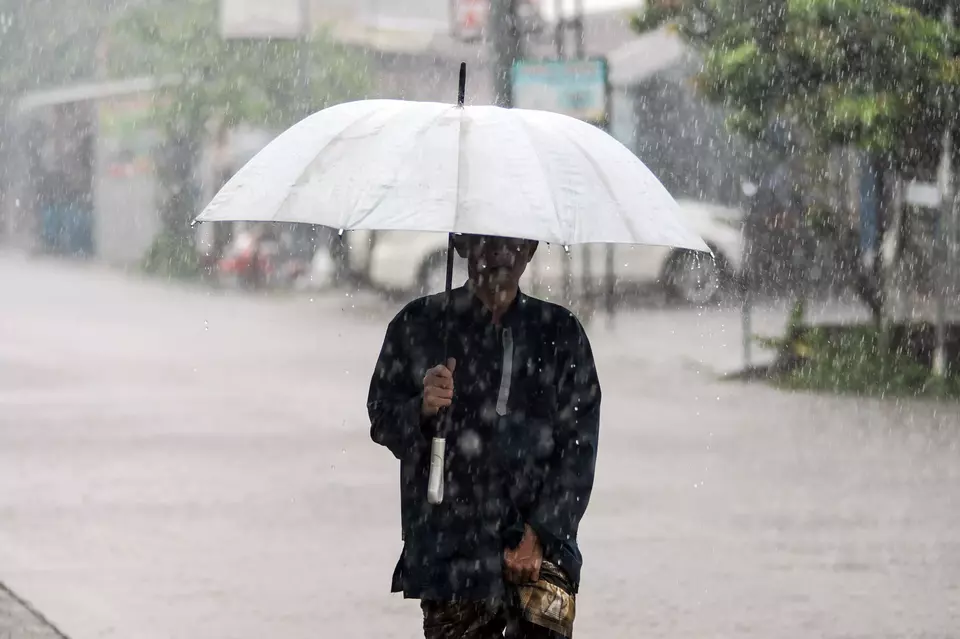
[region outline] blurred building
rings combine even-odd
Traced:
[[[130,126],[132,121],[145,120],[149,111],[149,96],[159,81],[147,78],[124,81],[92,83],[30,93],[21,97],[16,109],[13,148],[24,161],[15,165],[6,202],[3,233],[8,240],[39,251],[57,254],[94,256],[122,264],[139,260],[159,228],[155,212],[152,151],[157,139],[149,127]]]
[[[52,167],[37,158],[21,168],[13,197],[8,197],[3,226],[4,236],[26,238],[59,252],[83,252],[111,262],[133,262],[139,259],[159,228],[155,203],[155,175],[150,152],[157,140],[149,126],[134,124],[146,114],[147,96],[158,79],[137,79],[121,82],[104,82],[33,93],[20,99],[20,134],[39,136],[40,140],[19,139],[22,150],[74,143],[90,148],[75,167]],[[722,113],[696,96],[690,82],[698,62],[676,37],[662,31],[641,36],[630,30],[629,19],[641,4],[630,0],[583,0],[584,54],[609,60],[611,91],[610,132],[639,155],[677,196],[737,205],[741,178],[750,171],[751,153],[725,132]],[[453,102],[456,94],[459,63],[466,60],[469,66],[468,103],[490,103],[494,98],[490,54],[485,38],[488,0],[309,0],[312,26],[326,29],[338,40],[371,51],[376,97]],[[523,0],[526,58],[547,59],[555,57],[555,3],[551,0]],[[202,177],[207,187],[219,181],[218,174],[238,168],[223,159],[224,149],[215,150]],[[52,193],[40,173],[61,169],[73,176],[71,193]],[[261,0],[264,9],[278,13],[278,3],[289,3],[294,15],[301,0]],[[73,113],[73,125],[64,128],[66,113]],[[61,196],[71,204],[50,201]]]

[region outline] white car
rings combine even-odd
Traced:
[[[521,285],[532,293],[548,298],[562,298],[565,280],[578,289],[585,285],[603,287],[608,251],[612,251],[617,286],[629,286],[659,283],[669,294],[687,303],[701,305],[715,300],[725,284],[739,273],[741,261],[741,229],[743,214],[741,210],[690,200],[680,200],[681,211],[687,222],[710,246],[714,256],[665,247],[611,245],[592,245],[573,247],[568,251],[560,246],[542,244],[526,272]],[[439,233],[416,233],[397,231],[371,233],[354,231],[348,239],[353,268],[367,269],[373,284],[380,288],[426,294],[443,291],[445,281],[447,236]],[[466,280],[466,263],[457,256],[454,283],[457,287]]]

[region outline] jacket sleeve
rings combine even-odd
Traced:
[[[371,437],[373,441],[388,448],[398,460],[408,459],[425,451],[428,445],[421,428],[422,389],[411,376],[411,362],[406,341],[409,337],[402,314],[390,322],[371,381],[367,403],[367,409],[371,424]]]
[[[579,322],[571,317],[573,326],[563,331],[565,335],[558,340],[558,373],[557,416],[554,428],[554,449],[545,472],[543,485],[530,513],[528,523],[536,532],[546,552],[556,551],[566,542],[576,538],[580,521],[586,509],[593,488],[599,431],[601,391],[591,348],[585,332]]]

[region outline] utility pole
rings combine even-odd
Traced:
[[[574,17],[571,25],[573,29],[575,37],[575,46],[576,56],[579,61],[586,57],[585,49],[584,26],[584,13],[583,0],[575,0],[574,11]]]
[[[567,39],[568,31],[572,31],[574,38],[574,60],[582,60],[586,59],[584,29],[584,11],[583,0],[574,0],[574,14],[572,18],[565,17],[565,0],[555,0],[554,6],[556,19],[555,34],[556,58],[561,61],[571,59],[567,54]],[[592,266],[594,247],[590,245],[580,246],[581,268],[580,278],[581,289],[578,301],[584,307],[580,310],[585,318],[592,315],[597,297],[595,293],[595,285]],[[606,264],[607,270],[606,285],[607,312],[612,323],[614,301],[613,288],[614,250],[612,246],[606,246]],[[573,303],[573,286],[574,278],[570,255],[568,251],[563,260],[563,298],[566,303]]]
[[[299,0],[300,26],[300,32],[298,41],[299,83],[301,106],[298,115],[301,119],[307,117],[312,114],[314,106],[312,93],[313,85],[311,80],[312,64],[313,25],[311,7],[311,0]],[[334,265],[334,284],[340,283],[341,279],[347,275],[347,264],[348,258],[344,236],[328,229],[323,229],[327,236],[327,250]],[[318,239],[321,232],[318,227],[308,227],[314,252],[318,251]]]
[[[567,59],[566,53],[567,27],[569,23],[565,17],[565,0],[554,0],[556,22],[555,33],[555,44],[557,60],[562,61]],[[574,276],[572,270],[572,254],[565,246],[562,262],[562,302],[567,305],[573,304],[573,286]],[[583,247],[585,255],[588,247]],[[578,50],[582,45],[578,45]],[[582,42],[582,35],[580,41]]]
[[[495,101],[499,106],[512,107],[512,75],[514,63],[523,58],[523,46],[520,27],[517,15],[516,7],[518,0],[491,0],[489,25],[491,30],[491,35],[495,97]]]
[[[299,0],[299,7],[301,26],[298,55],[300,67],[299,69],[302,106],[301,118],[310,114],[312,103],[310,91],[311,87],[310,77],[311,21],[310,0]]]
[[[596,296],[594,293],[595,287],[593,280],[592,255],[594,249],[593,245],[582,245],[581,250],[582,267],[581,278],[581,295],[584,315],[588,318],[592,315],[594,309]],[[567,21],[567,26],[573,31],[574,41],[575,59],[582,60],[586,58],[584,31],[584,13],[583,0],[575,0],[573,18]]]
[[[755,208],[757,204],[755,197],[756,193],[751,185],[749,193],[743,186],[744,194],[750,198],[748,215],[741,227],[741,272],[740,279],[741,309],[742,355],[744,371],[749,369],[753,366],[752,357],[752,299],[755,282],[753,275],[754,235],[750,225],[755,218]]]
[[[950,244],[954,241],[953,234],[954,199],[952,155],[953,151],[952,126],[954,115],[954,106],[950,92],[947,92],[947,103],[945,111],[945,124],[943,136],[940,175],[941,206],[937,228],[936,248],[937,258],[935,262],[938,273],[935,298],[935,345],[932,370],[934,376],[941,379],[946,377],[948,371],[946,347],[947,337],[947,312],[946,305],[947,289],[952,287],[950,261]],[[952,3],[948,3],[944,17],[944,22],[948,30],[952,29],[954,20]],[[944,44],[944,55],[952,59],[954,53],[950,47],[950,39],[946,36]]]

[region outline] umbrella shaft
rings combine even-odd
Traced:
[[[451,419],[451,408],[441,411],[438,417],[438,431],[431,444],[431,457],[428,481],[428,503],[435,505],[441,503],[443,498],[443,471],[445,451],[445,438],[448,431]],[[449,360],[449,345],[453,319],[452,296],[454,256],[454,234],[450,232],[448,236],[447,259],[443,336],[444,364]]]
[[[452,290],[453,286],[454,249],[454,233],[449,233],[448,238],[446,279],[445,284],[444,319],[443,334],[443,364],[446,365],[450,355],[450,342],[453,320]],[[440,413],[438,424],[438,437],[446,437],[450,419],[449,410],[445,410]]]

